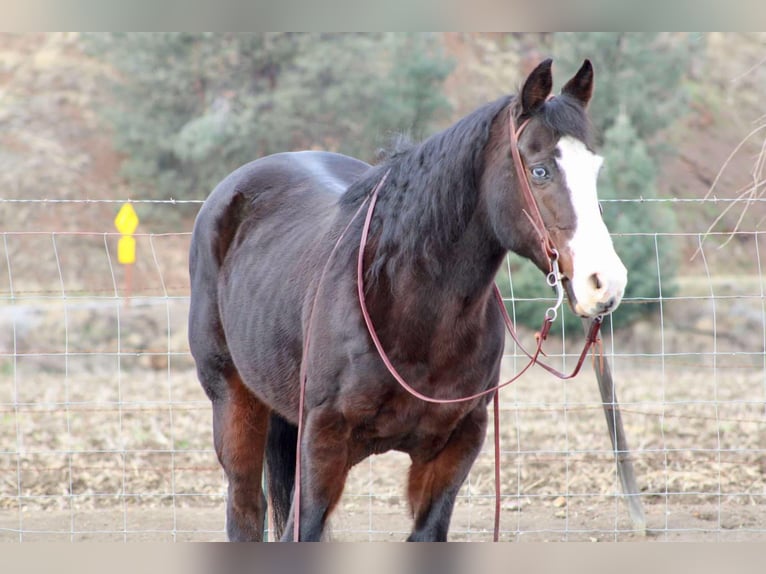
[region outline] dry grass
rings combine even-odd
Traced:
[[[225,484],[211,448],[210,409],[191,369],[175,370],[136,369],[124,372],[119,380],[107,374],[17,374],[16,381],[27,400],[16,411],[3,396],[0,425],[0,527],[13,539],[20,524],[34,538],[35,531],[80,538],[133,536],[157,530],[160,539],[172,533],[183,539],[221,538]],[[643,501],[647,509],[650,530],[666,534],[698,527],[695,521],[702,520],[708,533],[720,533],[728,524],[757,538],[766,532],[766,519],[762,519],[766,481],[763,368],[690,368],[667,364],[663,373],[652,360],[616,358],[615,373]],[[537,372],[503,392],[502,441],[503,526],[505,539],[607,539],[633,537],[623,506],[595,381],[590,373],[565,384]],[[339,511],[333,522],[337,539],[402,539],[409,528],[404,490],[408,462],[402,454],[389,454],[365,460],[352,473]],[[460,495],[452,530],[454,539],[489,540],[492,522],[493,466],[489,440]],[[680,513],[690,521],[673,526],[672,519]],[[199,512],[197,524],[184,518]]]

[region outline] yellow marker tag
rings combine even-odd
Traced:
[[[130,203],[123,204],[114,221],[115,226],[120,233],[127,235],[133,234],[139,222],[139,219],[135,211]]]
[[[135,262],[135,249],[136,243],[134,237],[126,235],[120,238],[118,244],[118,260],[120,264],[131,264]]]

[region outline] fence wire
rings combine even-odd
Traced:
[[[210,406],[198,383],[185,337],[189,298],[187,268],[189,233],[136,233],[138,256],[131,278],[116,260],[116,232],[34,230],[2,231],[0,267],[0,540],[152,540],[224,540],[226,484],[213,450]],[[623,304],[651,306],[647,318],[620,330],[607,319],[603,331],[605,355],[611,366],[647,520],[647,534],[638,533],[629,520],[594,375],[586,369],[575,381],[561,382],[536,369],[501,393],[502,540],[766,540],[766,306],[762,265],[764,232],[740,229],[736,234],[707,233],[702,221],[698,233],[650,232],[620,236],[623,241],[649,241],[656,265],[657,297],[628,297]],[[338,540],[401,540],[409,533],[410,524],[404,492],[409,459],[397,452],[369,458],[353,469],[331,529]],[[487,442],[459,495],[451,527],[451,540],[491,540],[494,493],[491,441]],[[559,324],[546,349],[550,362],[562,368],[573,366],[583,335]],[[59,204],[89,205],[120,204],[122,200],[0,200],[55,210]],[[524,355],[508,342],[501,375],[508,378],[524,365]],[[132,200],[146,208],[174,210],[181,200]],[[665,277],[661,260],[671,254],[677,263],[677,278]],[[538,300],[514,297],[508,300],[512,313]],[[689,201],[670,198],[633,203],[666,203],[683,209]],[[531,341],[534,331],[522,329],[521,335]]]

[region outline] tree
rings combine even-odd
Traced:
[[[114,68],[112,99],[104,105],[104,113],[113,127],[117,146],[125,156],[122,173],[139,195],[150,197],[203,198],[222,177],[243,163],[266,154],[300,148],[318,148],[348,152],[368,161],[392,131],[424,132],[449,105],[438,89],[452,65],[440,52],[434,38],[428,35],[295,33],[218,34],[206,33],[144,34],[88,34],[84,40],[90,53],[108,62]]]
[[[629,302],[614,317],[615,326],[625,325],[651,310],[655,305],[640,302],[647,300],[654,301],[661,295],[668,297],[675,293],[674,279],[676,266],[672,251],[663,247],[663,237],[654,233],[673,231],[675,224],[673,213],[662,204],[642,204],[629,202],[621,203],[607,203],[604,219],[612,234],[615,248],[629,271],[629,280],[625,295]],[[619,113],[615,122],[607,131],[604,138],[604,153],[605,161],[599,187],[601,197],[611,199],[631,199],[656,197],[656,165],[626,113]]]
[[[566,78],[578,68],[585,57],[592,60],[596,75],[594,96],[589,109],[599,143],[603,142],[606,132],[614,125],[618,113],[626,113],[639,139],[651,144],[653,136],[665,129],[688,109],[689,93],[684,83],[688,75],[693,55],[703,40],[701,36],[682,34],[644,32],[638,33],[614,32],[608,33],[590,32],[586,33],[556,33],[553,39],[559,78]]]
[[[650,33],[563,33],[554,35],[553,48],[559,71],[557,77],[567,79],[587,57],[593,60],[596,73],[596,89],[589,109],[595,128],[599,150],[606,160],[599,179],[599,196],[603,199],[648,199],[656,196],[655,178],[659,153],[669,151],[656,143],[658,135],[682,115],[687,96],[684,81],[697,39],[688,36]],[[663,297],[673,295],[675,270],[672,259],[659,243],[663,240],[652,233],[673,230],[673,213],[663,205],[605,201],[604,220],[614,236],[615,248],[630,272],[625,303],[612,317],[616,326],[624,325],[650,312],[658,295],[661,275]],[[526,261],[512,256],[509,264],[513,281],[513,295],[520,300],[514,310],[520,323],[538,328],[545,309],[551,303],[534,301],[549,296],[539,271]],[[579,322],[568,309],[563,315],[566,330],[581,331]],[[506,297],[510,295],[507,272],[501,272],[499,283]]]

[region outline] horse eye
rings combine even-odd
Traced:
[[[541,180],[548,179],[550,175],[548,169],[542,166],[536,166],[531,169],[531,173],[534,179]]]

